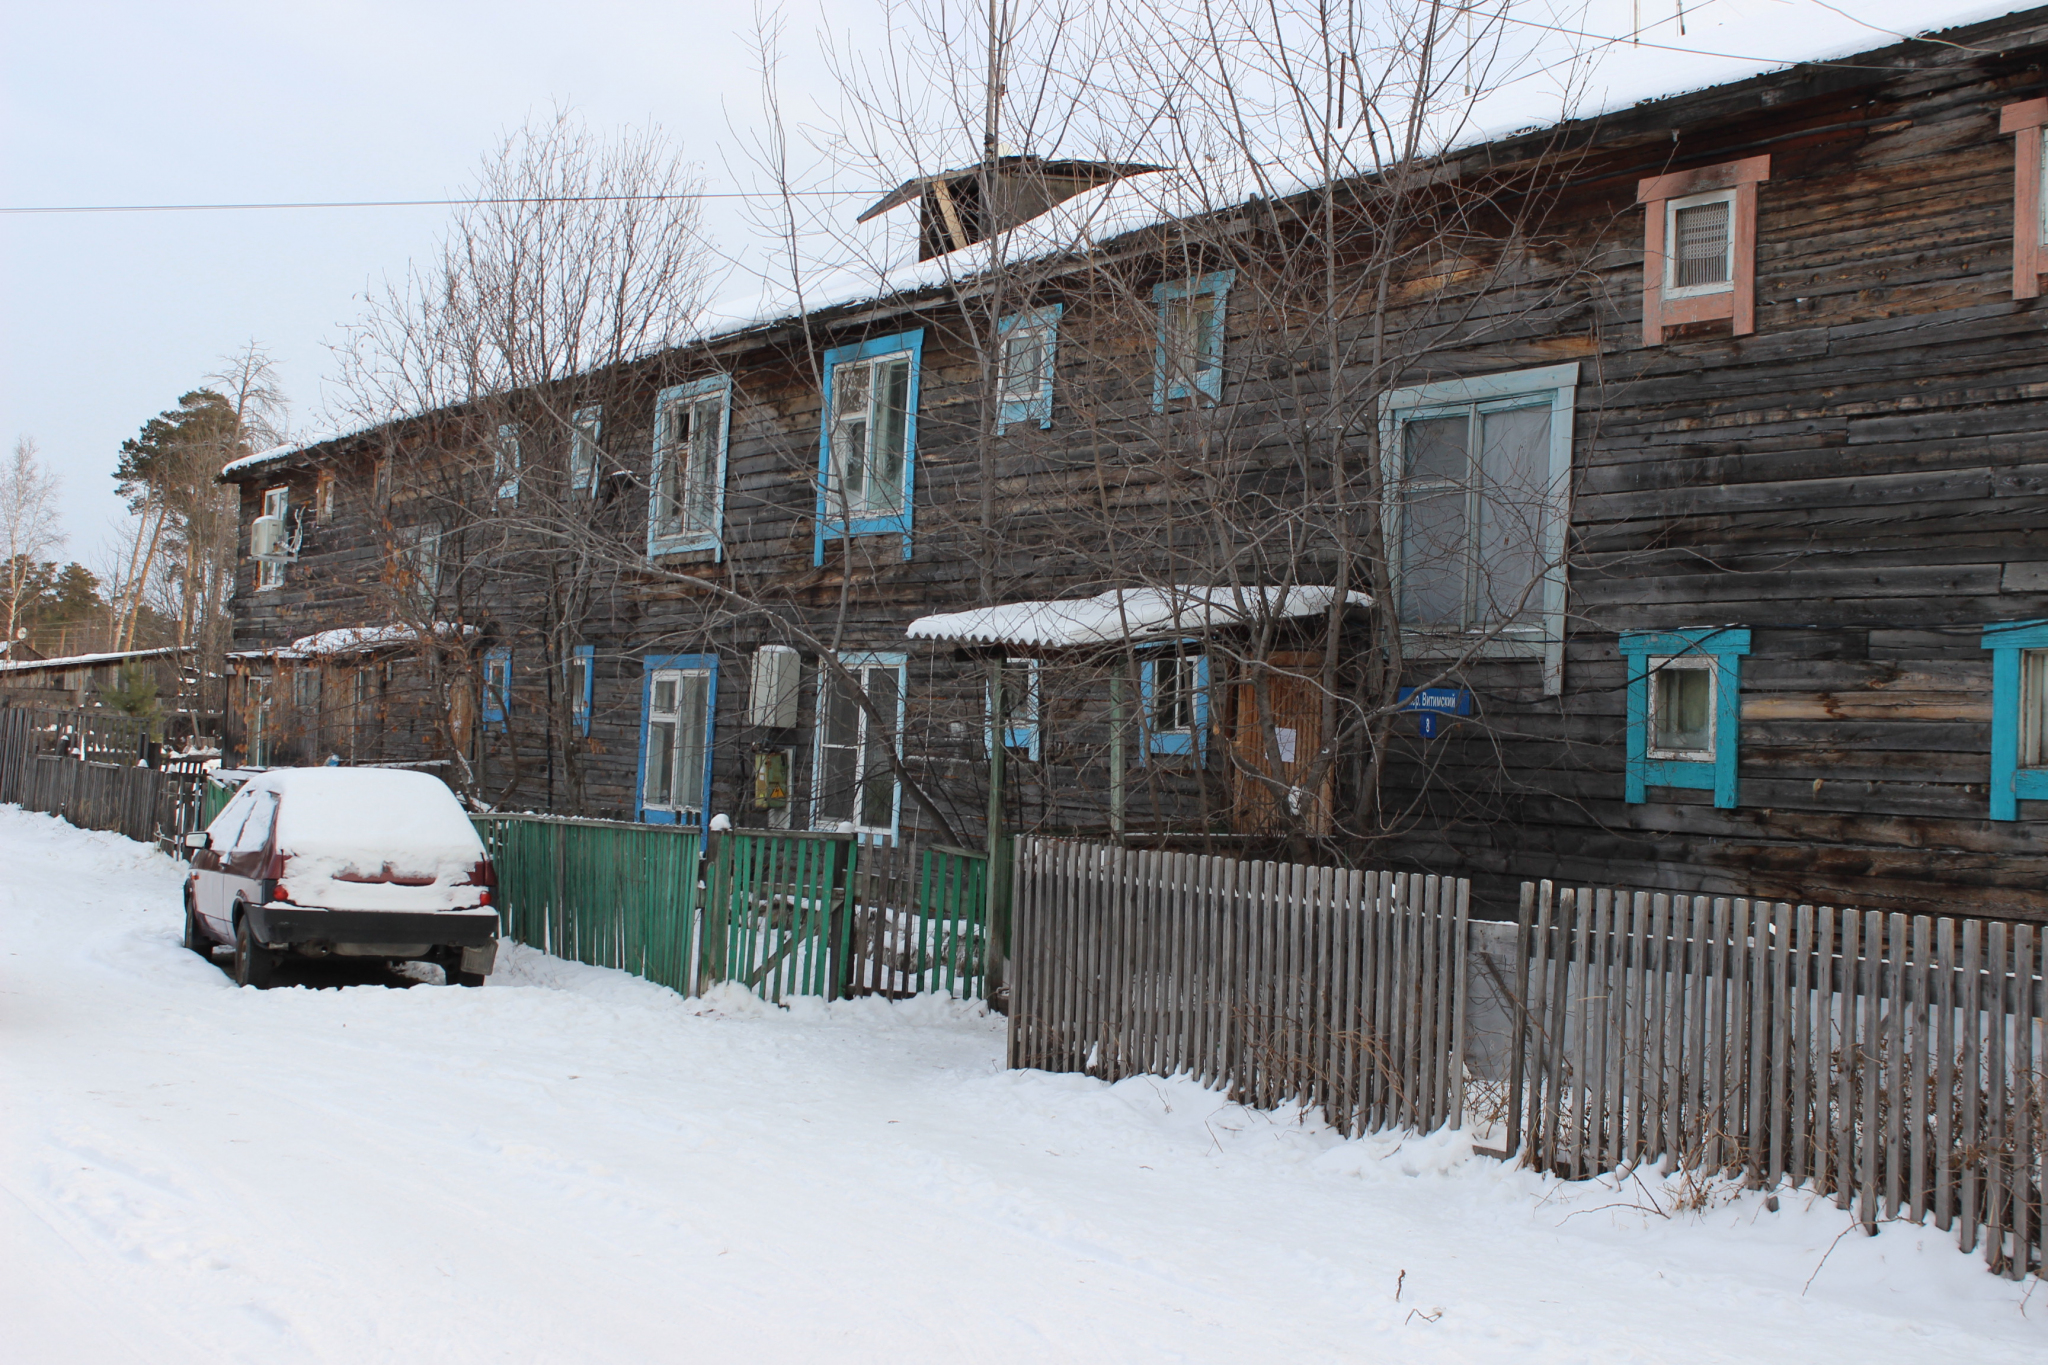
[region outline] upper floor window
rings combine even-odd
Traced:
[[[569,486],[572,491],[594,491],[598,473],[603,410],[601,406],[592,405],[576,409],[572,414],[569,471]]]
[[[687,551],[720,550],[730,393],[729,377],[719,375],[662,390],[657,400],[648,553],[654,555]]]
[[[1645,206],[1644,345],[1660,345],[1666,329],[1682,324],[1728,318],[1734,335],[1753,333],[1757,185],[1770,176],[1770,157],[1765,155],[1640,180],[1637,200]]]
[[[392,574],[394,588],[402,597],[425,604],[431,604],[438,592],[440,573],[440,532],[436,526],[417,524],[394,531]]]
[[[335,475],[330,471],[322,471],[316,477],[314,501],[314,508],[316,520],[323,525],[331,521],[334,514]]]
[[[2017,820],[2020,800],[2048,801],[2048,619],[1987,625],[1980,643],[1993,654],[1990,819],[2005,821]]]
[[[1010,425],[1036,420],[1042,429],[1051,427],[1058,325],[1064,306],[1053,305],[1004,317],[998,324],[1000,378],[997,435],[1005,434]]]
[[[864,534],[897,533],[903,536],[903,558],[910,558],[919,375],[923,332],[918,330],[826,351],[824,409],[814,561],[822,564],[824,540]]]
[[[261,516],[275,519],[277,524],[276,537],[269,555],[258,561],[258,589],[281,587],[286,577],[286,562],[280,555],[290,531],[290,493],[288,487],[278,487],[264,491]]]
[[[2015,190],[2013,216],[2013,248],[2014,268],[2012,293],[2016,299],[2038,297],[2040,276],[2048,267],[2048,196],[2044,196],[2044,185],[2048,185],[2048,141],[2042,130],[2048,123],[2048,96],[2002,107],[1999,130],[2015,135]]]
[[[1425,385],[1388,394],[1383,401],[1384,528],[1407,653],[1414,655],[1457,653],[1544,658],[1546,689],[1561,689],[1565,530],[1577,365],[1569,365]]]
[[[520,439],[516,424],[506,423],[498,426],[492,448],[493,462],[492,479],[497,499],[515,499],[519,496],[521,461]]]
[[[1205,396],[1213,401],[1221,399],[1227,296],[1234,279],[1234,271],[1222,271],[1156,286],[1154,290],[1159,330],[1155,369],[1154,410],[1162,410],[1169,401]]]

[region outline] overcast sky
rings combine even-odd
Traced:
[[[753,125],[759,100],[745,3],[497,0],[353,0],[188,0],[127,4],[5,0],[4,206],[432,199],[461,193],[482,153],[528,117],[571,103],[598,129],[659,122],[700,166],[711,189],[734,189],[730,124]],[[414,207],[250,212],[0,215],[0,441],[31,434],[65,481],[66,554],[93,566],[120,507],[109,476],[121,442],[251,338],[276,355],[298,428],[319,424],[331,343],[367,286],[430,254],[450,209]],[[1686,4],[1681,37],[1672,0],[1639,0],[1647,38],[1692,52],[1603,45],[1587,103],[1599,108],[1749,75],[1781,62],[1882,46],[1889,31],[1914,33],[2024,7],[1922,0],[1706,0]],[[786,5],[787,89],[822,78],[816,34],[827,25],[857,47],[881,32],[882,0]],[[1630,31],[1631,0],[1531,0],[1513,12],[1606,36]],[[721,250],[744,257],[750,242],[736,203],[716,201],[706,219]],[[1528,122],[1555,116],[1554,94],[1531,88]],[[1528,42],[1572,43],[1529,28]]]

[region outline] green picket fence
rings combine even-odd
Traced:
[[[970,850],[862,847],[850,834],[738,831],[713,835],[708,849],[695,828],[525,815],[473,816],[497,870],[497,901],[506,937],[570,960],[627,970],[689,995],[732,981],[774,1002],[790,996],[911,995],[931,990],[981,997],[986,991],[986,858]]]

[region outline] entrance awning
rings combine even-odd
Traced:
[[[1088,598],[1018,602],[918,618],[906,630],[910,638],[963,643],[1050,648],[1073,648],[1117,642],[1167,639],[1270,620],[1323,615],[1340,592],[1330,586],[1302,585],[1287,588],[1195,587],[1116,589]],[[1346,605],[1368,606],[1372,599],[1366,592],[1342,592]]]

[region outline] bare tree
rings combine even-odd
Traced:
[[[563,670],[617,565],[587,552],[598,535],[535,537],[536,525],[606,526],[614,464],[607,452],[620,438],[636,376],[627,363],[677,347],[698,325],[713,266],[701,239],[697,174],[658,128],[601,138],[566,109],[550,119],[515,131],[483,162],[473,200],[458,213],[434,263],[372,295],[342,344],[343,415],[362,427],[402,420],[403,440],[389,447],[382,516],[388,567],[382,597],[394,621],[409,626],[428,685],[444,696],[439,737],[466,790],[484,800],[515,785],[528,759],[544,766],[558,803],[581,804],[580,751]],[[538,705],[509,706],[484,694],[476,646],[482,641],[508,646],[520,635],[524,655],[539,654]],[[499,773],[488,778],[474,766],[473,719],[482,710],[504,713]]]
[[[33,437],[18,435],[9,460],[0,470],[0,557],[3,557],[6,620],[4,640],[23,638],[24,630],[18,619],[38,564],[60,547],[66,540],[58,521],[61,479],[42,465]]]

